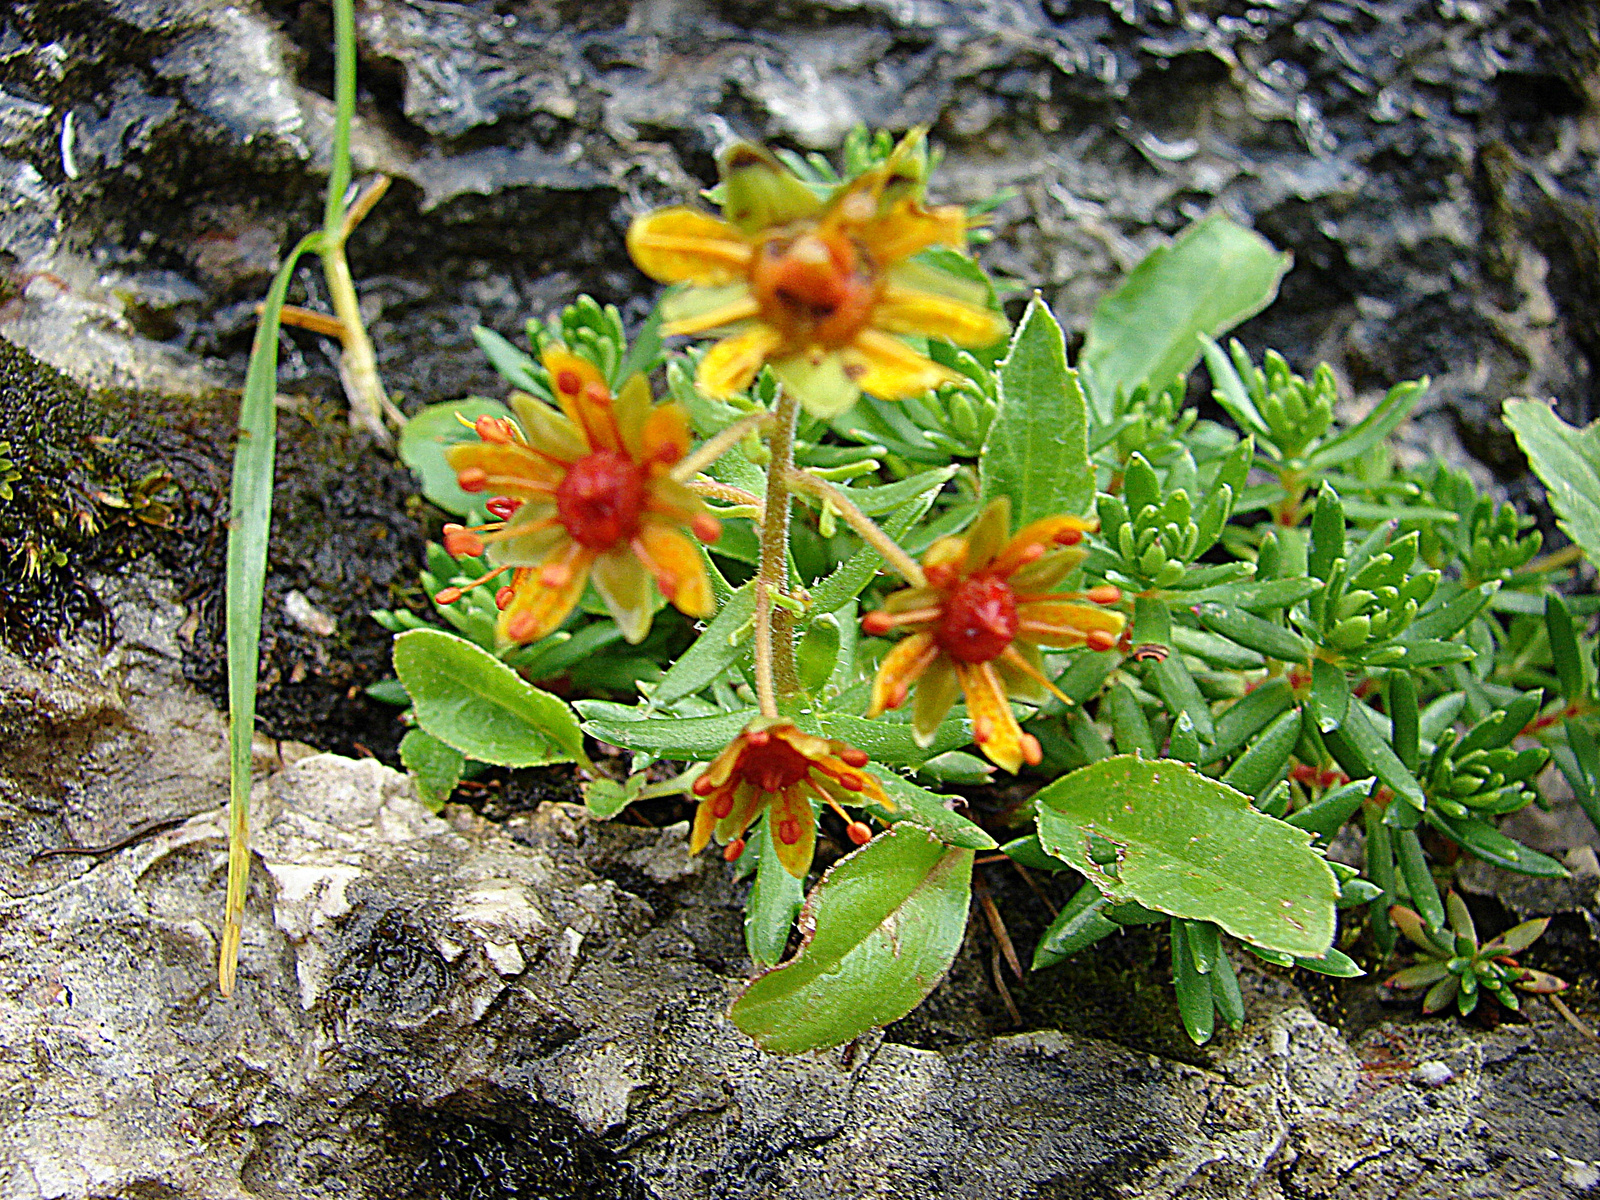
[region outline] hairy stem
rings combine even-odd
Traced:
[[[922,587],[926,582],[921,566],[902,549],[869,517],[864,513],[839,489],[809,472],[791,467],[789,472],[792,485],[795,489],[830,504],[841,517],[912,586]]]
[[[762,411],[741,418],[708,440],[674,466],[671,473],[678,482],[687,482],[735,446],[749,433],[771,422],[772,414]]]
[[[793,652],[793,614],[784,608],[775,609],[773,596],[784,592],[788,576],[788,541],[793,465],[793,437],[799,409],[798,399],[786,389],[780,391],[769,443],[771,458],[768,470],[768,485],[760,531],[760,559],[755,585],[755,667],[758,697],[762,714],[770,719],[779,716],[777,697],[793,695],[800,691]]]

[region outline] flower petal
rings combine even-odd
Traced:
[[[735,228],[710,215],[685,207],[670,207],[634,219],[627,234],[627,249],[642,272],[663,283],[688,282],[710,285],[729,283],[742,276],[753,253],[749,242]]]
[[[974,740],[986,756],[1007,771],[1015,774],[1025,759],[1037,757],[1026,752],[1023,734],[1004,695],[998,676],[990,663],[968,664],[957,663],[956,668],[960,678],[974,732]]]
[[[664,597],[686,615],[699,618],[711,617],[715,612],[715,602],[701,553],[693,541],[678,530],[647,520],[642,526],[633,548],[639,562],[649,569]]]
[[[625,451],[612,395],[604,376],[594,364],[555,345],[549,345],[541,356],[550,377],[552,390],[561,409],[580,431],[591,450]]]
[[[873,718],[890,708],[896,708],[903,704],[911,688],[940,654],[931,632],[915,633],[901,641],[883,658],[874,681],[870,706],[866,715]]]
[[[914,702],[912,725],[914,738],[920,747],[930,745],[938,728],[948,714],[961,690],[960,680],[953,662],[948,656],[942,654],[933,660],[917,683]]]
[[[1028,524],[1011,539],[997,557],[994,568],[1000,574],[1007,575],[1051,553],[1067,547],[1076,547],[1084,533],[1095,527],[1093,523],[1074,516],[1061,515],[1043,518]],[[1077,554],[1077,561],[1081,561],[1087,554],[1080,550]]]
[[[628,642],[633,645],[641,642],[650,630],[654,606],[650,583],[650,573],[629,548],[621,547],[599,554],[592,569],[592,581],[597,592]]]
[[[1009,576],[1009,582],[1019,597],[1046,595],[1060,585],[1088,556],[1080,547],[1073,547],[1047,553],[1035,561],[1021,567]]]
[[[810,789],[802,784],[788,787],[775,798],[768,817],[777,856],[789,874],[799,879],[804,879],[810,867],[814,853],[816,823],[808,793]]]
[[[643,374],[634,374],[624,384],[615,397],[614,414],[626,453],[636,461],[644,458],[643,449],[647,425],[654,412],[652,396],[648,382]]]
[[[747,284],[739,283],[715,288],[689,288],[669,294],[662,302],[662,333],[666,336],[698,334],[738,324],[759,315],[759,306]]]
[[[690,842],[690,855],[699,854],[708,843],[714,827],[717,822],[713,811],[714,797],[709,795],[701,799],[696,811]]]
[[[1009,497],[1000,496],[990,502],[968,528],[966,535],[967,547],[962,572],[968,576],[990,568],[996,556],[1005,545],[1010,530],[1011,508]]]
[[[1097,630],[1120,636],[1125,624],[1125,615],[1118,611],[1062,600],[1029,600],[1018,603],[1018,639],[1056,648],[1082,645],[1088,634]]]
[[[962,377],[918,353],[903,342],[885,333],[866,328],[858,334],[844,353],[844,366],[861,390],[879,398],[891,400],[917,396],[945,382],[958,382]]]
[[[457,472],[471,468],[482,470],[488,479],[486,489],[490,495],[504,495],[525,501],[549,498],[566,473],[566,465],[537,453],[525,446],[516,443],[502,444],[478,441],[459,443],[445,449],[446,462]]]
[[[1008,324],[1001,315],[988,309],[925,291],[890,285],[873,311],[873,326],[889,333],[937,337],[966,347],[987,347],[1001,340],[1008,331]]]
[[[993,662],[1007,696],[1036,705],[1044,702],[1051,691],[1056,691],[1045,675],[1041,656],[1038,647],[1014,641]]]
[[[756,817],[772,802],[773,795],[758,788],[748,781],[740,780],[735,784],[733,804],[728,814],[716,822],[716,836],[719,843],[724,844],[743,834]]]
[[[497,637],[504,644],[526,644],[547,636],[563,622],[575,607],[587,581],[594,554],[569,538],[563,538],[541,565],[530,569],[514,583],[512,601],[500,612],[497,624]]]
[[[889,211],[861,225],[856,234],[880,262],[899,262],[931,246],[942,245],[958,250],[964,245],[967,226],[966,213],[958,206],[939,206],[928,208],[907,197],[892,205]]]
[[[527,503],[515,514],[515,521],[496,533],[485,535],[489,561],[494,564],[527,567],[542,565],[557,545],[571,537],[555,519],[552,505]]]
[[[634,456],[643,463],[659,463],[665,466],[672,466],[688,453],[690,442],[689,418],[686,412],[676,403],[664,403],[651,410],[644,421],[640,441],[640,453]]]
[[[770,361],[773,373],[787,389],[794,393],[807,413],[824,420],[833,418],[848,410],[860,396],[860,389],[851,377],[844,355],[837,351],[829,352],[814,349]]]
[[[735,143],[719,157],[719,170],[725,186],[724,215],[736,229],[747,234],[815,217],[823,208],[823,201],[765,149],[748,143]]]
[[[571,420],[542,401],[525,392],[516,391],[511,394],[509,401],[531,449],[567,464],[574,462],[589,453],[589,447],[580,430]]]
[[[718,342],[702,358],[697,372],[696,385],[707,395],[714,399],[722,399],[749,387],[760,367],[782,342],[782,335],[770,326],[758,325],[746,331]]]

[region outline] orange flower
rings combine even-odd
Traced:
[[[811,414],[828,419],[848,409],[862,391],[886,399],[902,399],[962,378],[909,347],[898,335],[936,336],[969,348],[991,345],[1007,333],[1005,319],[987,307],[984,286],[911,258],[931,246],[963,247],[967,220],[959,206],[925,207],[921,201],[924,150],[920,131],[907,136],[885,162],[823,200],[764,151],[747,143],[733,146],[718,161],[725,189],[724,220],[684,207],[665,208],[635,219],[628,233],[628,248],[639,268],[658,281],[691,285],[663,302],[666,334],[716,334],[721,337],[700,362],[696,383],[709,395],[719,399],[747,388],[765,362]]]
[[[1123,614],[1094,606],[1119,602],[1121,590],[1110,586],[1095,587],[1084,596],[1051,592],[1087,555],[1077,544],[1093,524],[1072,516],[1049,517],[1031,523],[1007,541],[1011,503],[1005,497],[989,503],[964,536],[939,539],[922,558],[927,586],[906,588],[886,597],[883,609],[863,616],[862,628],[878,637],[899,626],[912,632],[885,656],[874,682],[869,717],[900,706],[916,684],[913,731],[918,743],[928,745],[960,692],[964,694],[976,742],[993,762],[1014,773],[1024,761],[1037,765],[1042,755],[1036,739],[1019,728],[1007,696],[1034,703],[1042,701],[1046,689],[1065,699],[1044,674],[1038,646],[1111,649],[1125,625]]]
[[[490,510],[507,518],[481,537],[494,563],[516,568],[510,588],[501,589],[498,634],[504,643],[528,643],[549,635],[568,617],[590,580],[629,642],[638,643],[648,634],[653,615],[652,577],[663,595],[689,617],[709,617],[715,608],[701,554],[680,529],[687,525],[701,541],[715,542],[721,527],[698,497],[672,476],[671,469],[689,450],[688,421],[676,404],[652,405],[647,382],[636,374],[614,398],[600,371],[586,360],[553,346],[542,355],[561,412],[525,393],[515,393],[510,401],[522,428],[502,419],[480,418],[475,426],[482,440],[452,447],[446,454],[463,490],[490,494]],[[447,529],[447,548],[452,537],[470,552],[473,531]]]
[[[700,801],[692,832],[691,853],[700,853],[715,830],[718,842],[728,844],[724,856],[731,861],[744,851],[743,833],[760,813],[771,808],[768,819],[778,857],[790,875],[804,879],[813,858],[815,835],[812,796],[831,806],[846,822],[851,840],[863,845],[872,835],[864,822],[852,821],[840,806],[870,799],[890,810],[895,807],[876,778],[863,771],[869,756],[843,742],[803,733],[790,721],[758,717],[715,758],[691,786]]]

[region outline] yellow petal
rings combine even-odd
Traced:
[[[488,478],[486,495],[504,495],[523,500],[549,498],[565,474],[567,465],[516,443],[502,444],[477,441],[461,443],[448,447],[445,452],[446,461],[457,472],[471,468],[482,470]]]
[[[719,171],[725,186],[724,212],[728,220],[741,231],[750,233],[816,216],[823,207],[822,201],[791,172],[763,148],[747,143],[738,143],[725,150],[719,158]]]
[[[759,325],[751,329],[718,342],[702,359],[697,372],[697,384],[704,393],[714,399],[723,399],[748,387],[766,358],[782,343],[782,335],[767,325]]]
[[[816,827],[807,786],[796,785],[784,790],[773,802],[767,818],[778,858],[790,875],[804,880],[813,859]]]
[[[656,211],[634,219],[627,234],[627,249],[642,272],[659,281],[668,283],[685,282],[710,285],[729,283],[742,276],[753,253],[749,242],[734,228],[713,216],[685,207],[674,207]]]
[[[899,262],[931,246],[940,244],[958,250],[964,245],[967,226],[966,213],[958,206],[923,207],[918,201],[907,198],[894,203],[887,213],[869,221],[859,228],[857,235],[878,261],[888,263]]]
[[[839,352],[813,350],[772,360],[771,364],[774,375],[796,396],[807,413],[824,420],[833,418],[848,410],[860,396],[860,389],[850,376],[844,356]]]
[[[875,330],[867,329],[860,332],[844,353],[845,369],[862,391],[883,399],[894,400],[919,395],[943,383],[959,381],[962,377],[918,353],[896,338]]]
[[[1024,760],[1023,734],[1012,713],[996,673],[990,663],[956,664],[974,731],[974,740],[987,757],[1010,773],[1016,773]]]
[[[967,551],[962,572],[970,575],[988,568],[1007,541],[1011,516],[1010,497],[1000,496],[990,501],[967,530]]]
[[[498,615],[497,636],[502,644],[526,644],[543,638],[558,628],[575,607],[587,581],[594,554],[565,537],[538,567],[530,568],[514,587],[512,602]]]
[[[931,632],[920,632],[903,639],[882,660],[873,684],[871,702],[866,716],[874,717],[903,703],[910,689],[929,667],[940,653]]]
[[[695,335],[737,324],[759,315],[759,305],[747,285],[741,283],[717,288],[691,288],[670,295],[662,301],[662,331],[664,336]]]
[[[931,743],[939,726],[948,714],[960,691],[960,681],[952,661],[948,656],[940,655],[930,665],[917,684],[914,701],[912,727],[917,744],[925,747]]]
[[[894,334],[911,334],[941,338],[965,347],[987,347],[999,341],[1008,333],[1008,325],[1003,317],[989,309],[919,290],[890,286],[872,313],[875,327]]]
[[[688,453],[690,441],[688,416],[681,407],[673,403],[665,403],[652,409],[643,423],[640,441],[640,451],[635,457],[643,463],[659,463],[665,466],[672,466]]]
[[[644,457],[643,450],[647,424],[654,411],[652,407],[652,396],[649,385],[643,374],[633,374],[615,396],[614,411],[616,420],[626,452],[632,458],[639,460]]]
[[[510,523],[501,531],[485,536],[489,560],[496,565],[531,567],[543,564],[557,545],[569,539],[570,535],[554,518],[554,505],[525,503],[515,516],[514,523]]]
[[[629,548],[621,547],[599,555],[594,564],[591,578],[597,592],[628,642],[633,645],[641,642],[650,630],[654,608],[649,573]]]
[[[690,849],[691,855],[700,853],[709,842],[716,820],[713,811],[713,799],[707,796],[699,801],[691,834]]]
[[[589,453],[589,446],[579,429],[564,415],[537,398],[525,392],[516,391],[511,394],[509,401],[531,449],[569,464]]]
[[[605,376],[588,360],[552,345],[543,351],[543,360],[550,377],[552,390],[561,409],[580,431],[591,450],[625,452],[625,446],[615,410],[615,403]]]
[[[1067,647],[1082,645],[1089,632],[1100,631],[1119,636],[1125,624],[1125,616],[1119,611],[1063,600],[1029,600],[1018,605],[1018,638],[1046,646]]]
[[[701,618],[715,614],[715,603],[701,554],[694,542],[676,529],[647,520],[641,527],[634,551],[652,573],[663,595],[686,615]]]

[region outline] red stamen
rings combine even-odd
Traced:
[[[1098,605],[1108,605],[1118,603],[1122,598],[1121,588],[1113,585],[1106,584],[1091,588],[1086,594],[1086,598]]]
[[[973,719],[973,738],[976,743],[981,744],[990,741],[994,733],[992,720],[985,716],[980,716]]]
[[[786,817],[778,824],[778,837],[786,845],[794,845],[800,840],[801,832],[799,824],[793,817]]]
[[[1045,554],[1046,548],[1042,543],[1029,543],[1018,552],[1018,567],[1034,562]]]
[[[471,493],[481,492],[487,484],[487,473],[480,467],[467,467],[458,472],[457,479],[458,485],[464,491]]]
[[[459,524],[446,524],[443,528],[443,544],[447,553],[454,557],[475,557],[482,554],[484,547],[482,539]]]
[[[497,590],[495,597],[496,608],[502,611],[508,607],[514,598],[515,589],[508,585]]]
[[[485,415],[476,419],[473,427],[483,441],[495,444],[509,444],[515,440],[514,429],[510,422],[504,419]]]
[[[1084,536],[1082,531],[1068,528],[1063,530],[1056,535],[1054,540],[1057,544],[1065,546],[1072,546],[1081,542]]]
[[[881,610],[877,610],[865,614],[861,619],[861,629],[870,636],[881,636],[889,632],[895,624],[893,617],[888,613]]]
[[[693,782],[690,790],[697,796],[704,797],[714,790],[716,786],[708,775],[702,775]]]
[[[746,847],[746,841],[743,837],[732,840],[723,850],[723,856],[726,862],[732,863],[738,860],[744,852]]]
[[[712,801],[712,813],[719,820],[726,818],[733,811],[734,797],[732,791],[725,791]]]
[[[842,772],[833,776],[836,782],[848,791],[861,792],[866,786],[864,779],[858,775]]]
[[[865,767],[870,760],[867,753],[855,747],[847,746],[838,752],[838,757],[848,765],[857,768]]]
[[[532,612],[522,611],[512,616],[507,625],[507,635],[512,641],[523,642],[531,641],[538,624],[537,619]]]
[[[1020,748],[1024,761],[1030,765],[1036,766],[1042,761],[1042,749],[1036,737],[1027,733],[1022,733],[1020,741]]]
[[[464,593],[462,588],[453,586],[443,589],[434,596],[435,602],[440,605],[448,605],[460,600]]]
[[[872,839],[871,828],[861,821],[854,821],[847,826],[846,832],[851,841],[859,846],[864,845]]]
[[[555,381],[558,391],[570,397],[576,397],[581,390],[582,382],[577,372],[568,369],[558,372]]]
[[[1092,630],[1086,637],[1086,643],[1089,648],[1096,651],[1108,651],[1116,647],[1118,640],[1116,635],[1108,631],[1102,630]]]
[[[721,531],[721,524],[718,519],[708,514],[701,513],[695,515],[691,524],[691,530],[700,541],[707,544],[714,544],[720,539]]]

